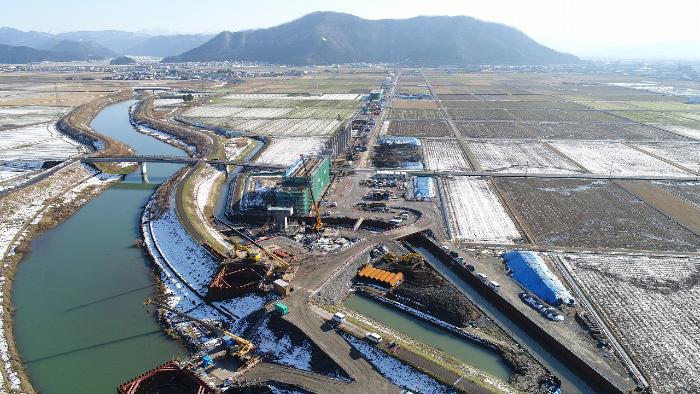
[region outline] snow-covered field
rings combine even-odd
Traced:
[[[86,148],[64,136],[57,131],[53,123],[50,123],[0,131],[0,162],[25,161],[65,160],[71,157],[78,155],[87,151]]]
[[[487,180],[464,177],[455,177],[450,179],[443,179],[442,183],[445,199],[450,236],[452,239],[488,243],[512,243],[520,240],[521,236],[518,230]]]
[[[693,171],[697,171],[700,170],[700,143],[674,142],[661,142],[657,143],[636,143],[635,146],[654,155],[671,161]]]
[[[695,257],[664,257],[641,255],[602,255],[562,254],[561,259],[585,293],[588,299],[595,304],[618,339],[650,382],[655,392],[680,393],[700,392],[700,325],[698,318],[700,307],[700,285],[697,280],[700,273],[700,262]]]
[[[1,258],[12,255],[20,239],[26,236],[26,226],[38,223],[49,203],[53,201],[64,203],[73,201],[78,202],[79,195],[89,187],[100,186],[118,179],[114,176],[95,176],[91,170],[79,163],[74,163],[48,178],[21,191],[0,198],[0,254]],[[3,386],[8,386],[13,390],[19,390],[20,381],[10,362],[10,356],[4,332],[5,327],[0,324],[0,359],[3,363],[4,373],[8,378],[9,382],[3,381],[3,375],[0,375],[0,391]],[[0,279],[0,304],[2,300],[2,288],[5,284],[5,275],[4,270],[9,267],[3,264]],[[5,310],[0,309],[0,320]],[[83,197],[80,202],[84,202],[87,198]]]
[[[469,141],[470,148],[484,171],[515,173],[537,173],[560,174],[579,173],[583,171],[573,163],[568,161],[541,142],[525,141]]]
[[[155,108],[176,107],[182,106],[184,104],[184,100],[180,99],[155,99],[153,103],[153,107]]]
[[[363,357],[377,369],[377,371],[390,381],[399,386],[411,391],[424,394],[435,393],[447,393],[454,392],[431,377],[400,361],[388,355],[374,346],[355,337],[347,334],[341,334],[351,346],[361,353]]]
[[[312,95],[308,96],[300,95],[276,94],[231,94],[224,97],[226,99],[268,99],[268,98],[296,100],[359,100],[362,96],[358,94],[332,94]]]
[[[457,140],[429,139],[425,139],[423,142],[424,161],[426,169],[431,170],[472,170],[467,157]]]
[[[293,108],[249,108],[220,106],[197,106],[185,112],[184,115],[189,117],[228,118],[264,118],[269,119],[282,117],[286,114],[293,110]]]
[[[226,129],[245,131],[262,135],[293,136],[317,136],[330,135],[340,126],[341,122],[335,119],[275,119],[271,120],[267,119],[232,119],[226,121],[224,125]]]
[[[320,153],[323,148],[325,143],[325,139],[319,138],[272,138],[270,142],[264,149],[255,161],[256,163],[260,163],[278,165],[290,165],[302,155],[311,155]]]
[[[574,141],[557,141],[551,143],[554,147],[568,156],[594,174],[633,176],[689,176],[689,174],[669,164],[619,142],[589,141],[584,142]]]
[[[61,108],[37,106],[24,106],[22,107],[0,107],[0,128],[9,127],[20,127],[33,124],[49,122],[66,112],[69,108]]]
[[[700,129],[681,126],[668,125],[658,124],[651,124],[653,125],[667,130],[696,140],[700,140]]]

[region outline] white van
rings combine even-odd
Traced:
[[[476,275],[481,281],[486,282],[488,278],[486,277],[488,276],[482,273],[477,273]]]
[[[371,342],[378,344],[382,341],[382,338],[378,333],[368,332],[365,338]]]
[[[488,286],[495,291],[498,291],[500,287],[500,284],[497,282],[492,280],[488,282]]]
[[[338,325],[342,324],[345,321],[346,315],[340,312],[338,312],[334,314],[331,319],[331,323]]]

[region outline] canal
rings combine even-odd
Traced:
[[[345,301],[345,306],[388,327],[437,349],[497,378],[507,381],[512,373],[499,354],[480,345],[470,342],[466,339],[418,318],[408,313],[389,306],[365,296],[353,294]]]
[[[126,177],[125,181],[113,186],[87,204],[64,223],[33,240],[31,244],[31,251],[18,267],[13,288],[15,340],[31,381],[35,388],[43,393],[114,393],[118,384],[176,356],[185,356],[186,352],[178,343],[165,336],[153,314],[148,315],[142,304],[145,298],[153,295],[154,289],[147,258],[134,244],[140,238],[139,223],[142,210],[157,184],[165,180],[181,167],[176,164],[148,164],[150,184],[142,184],[138,171]],[[99,132],[131,145],[139,154],[186,155],[183,151],[135,131],[129,123],[128,108],[133,101],[108,106],[92,121],[92,127]]]
[[[437,257],[424,247],[413,245],[414,249],[419,253],[424,256],[427,262],[451,282],[492,319],[541,363],[561,380],[562,392],[567,393],[595,393],[594,389],[574,371],[558,359],[550,350],[543,346],[527,332],[460,278]]]

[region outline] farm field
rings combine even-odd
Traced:
[[[479,122],[456,121],[455,123],[465,137],[470,138],[508,138],[586,140],[627,140],[631,141],[650,140],[688,140],[680,136],[655,128],[634,123],[619,122],[611,123],[584,122]]]
[[[269,144],[256,159],[254,163],[260,163],[276,165],[290,165],[302,155],[311,155],[320,153],[325,144],[326,140],[321,138],[312,138],[272,138]]]
[[[425,168],[429,170],[460,170],[467,171],[471,169],[468,159],[459,142],[455,139],[425,139],[423,142],[423,153]]]
[[[570,141],[555,141],[550,144],[563,153],[594,174],[599,174],[655,176],[676,176],[681,177],[690,175],[689,173],[619,142],[598,142],[588,141],[584,142]]]
[[[48,107],[36,106],[26,106],[24,107],[0,107],[0,130],[16,128],[41,123],[45,123],[57,118],[66,112],[67,108]]]
[[[53,126],[53,124],[41,124],[20,128],[0,131],[0,163],[15,162],[32,162],[31,167],[41,167],[43,161],[50,160],[64,160],[82,153],[87,150],[79,144],[60,134]]]
[[[492,188],[488,180],[463,177],[456,177],[441,180],[445,198],[445,208],[447,212],[449,230],[451,239],[473,242],[490,243],[512,243],[522,241],[522,236],[501,203],[498,196]]]
[[[663,257],[640,255],[600,255],[562,254],[561,260],[581,287],[587,297],[596,307],[611,328],[614,334],[650,382],[653,389],[658,392],[700,392],[700,376],[697,372],[700,364],[700,326],[697,321],[697,312],[700,308],[700,286],[697,280],[700,264],[695,257]]]
[[[671,220],[617,185],[606,181],[551,179],[509,179],[501,178],[494,181],[522,221],[527,227],[534,243],[543,246],[571,247],[596,249],[603,248],[677,251],[700,251],[700,238]]]
[[[343,122],[353,116],[360,106],[359,94],[328,94],[316,96],[307,96],[280,94],[237,93],[228,95],[212,103],[188,109],[182,115],[196,122],[231,130],[247,132],[259,135],[282,136],[325,136],[333,134]]]
[[[438,110],[434,109],[391,109],[388,115],[388,119],[405,120],[432,120],[441,119],[441,114]]]
[[[431,100],[392,100],[392,108],[399,109],[436,109],[437,105],[435,101]]]
[[[453,136],[452,131],[447,123],[443,121],[415,121],[393,120],[389,123],[387,134],[398,136],[425,137],[449,137]]]
[[[471,110],[466,110],[454,108],[448,108],[447,110],[450,117],[454,119],[475,120],[515,120],[517,119],[511,112],[501,109],[493,109]]]
[[[517,173],[540,173],[557,174],[580,173],[584,171],[541,142],[533,141],[468,141],[470,149],[476,157],[481,167],[485,171]]]
[[[638,143],[633,145],[638,148],[651,153],[656,156],[669,160],[690,170],[696,172],[700,172],[700,143],[668,142],[670,143]]]
[[[698,181],[679,182],[665,181],[655,181],[654,184],[666,190],[680,198],[686,201],[700,210],[700,182]]]

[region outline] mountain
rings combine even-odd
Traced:
[[[203,45],[173,57],[165,58],[163,62],[216,61],[252,61],[296,65],[346,63],[361,62],[383,62],[434,65],[496,64],[538,64],[571,63],[578,61],[575,56],[558,52],[539,44],[515,28],[501,24],[482,21],[468,16],[423,16],[399,20],[366,20],[352,15],[333,12],[316,12],[276,27],[235,32],[222,32]]]
[[[144,33],[130,32],[111,30],[105,30],[103,31],[79,31],[60,33],[55,36],[60,39],[75,41],[91,41],[109,49],[117,53],[126,53],[126,50],[140,42],[151,37],[150,35]]]
[[[31,31],[26,32],[7,27],[0,27],[0,44],[11,46],[21,46],[30,47],[38,49],[47,49],[48,47],[60,41],[50,34],[46,33]]]
[[[161,57],[172,56],[179,54],[201,45],[213,37],[211,34],[178,34],[176,35],[161,35],[150,37],[124,50],[123,53],[132,55],[153,56]]]
[[[177,55],[200,45],[212,38],[213,34],[192,34],[154,35],[143,32],[129,32],[112,30],[98,31],[79,31],[54,34],[32,31],[22,31],[7,27],[0,27],[0,44],[12,46],[24,46],[37,49],[50,50],[57,45],[66,40],[76,42],[92,42],[113,52],[111,57],[117,54],[125,54],[160,57]]]
[[[51,51],[69,53],[74,54],[76,58],[87,59],[91,59],[114,58],[120,55],[110,49],[91,41],[74,41],[65,39],[50,48]]]
[[[0,64],[20,64],[45,61],[65,61],[80,60],[82,59],[76,58],[76,54],[72,53],[42,50],[32,48],[25,46],[12,46],[0,44]]]

